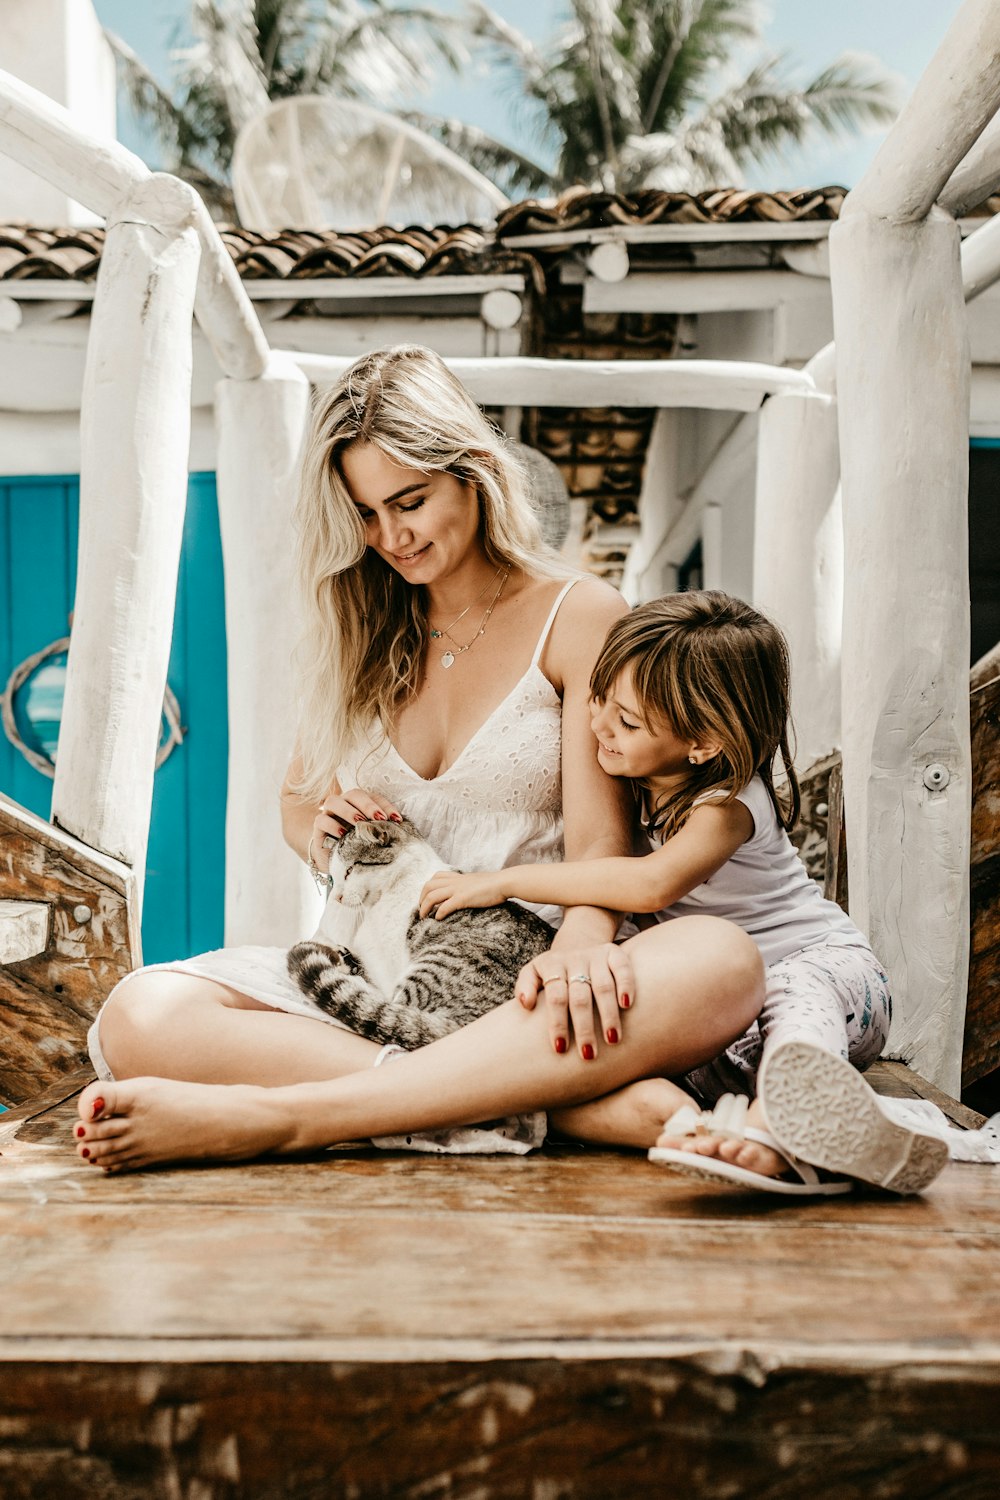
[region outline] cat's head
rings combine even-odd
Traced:
[[[334,843],[330,854],[329,871],[332,881],[330,892],[332,898],[348,906],[363,906],[379,898],[387,883],[388,872],[385,867],[393,864],[404,849],[421,838],[414,826],[406,819],[398,823],[390,820],[366,821],[353,825]]]

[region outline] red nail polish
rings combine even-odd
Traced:
[[[606,1030],[606,1037],[609,1044],[614,1045],[619,1042],[619,1034],[616,1028],[611,1027]]]
[[[397,813],[390,814],[390,820],[398,823],[402,823],[402,816]]]
[[[554,1048],[557,1054],[565,1054],[567,1047],[567,1041],[565,1037],[558,1037],[554,1039]]]
[[[78,1125],[75,1130],[75,1134],[77,1138],[82,1138],[85,1134],[85,1127],[82,1125]]]
[[[354,816],[354,822],[356,823],[368,820],[363,813],[356,813]]]
[[[80,1155],[85,1158],[89,1158],[91,1154],[89,1148],[83,1146],[80,1150]]]
[[[95,1119],[101,1114],[105,1107],[105,1102],[102,1097],[97,1097],[92,1102],[92,1118]]]
[[[622,1009],[626,1009],[630,1008],[632,1002],[630,997],[627,993],[623,993],[620,998],[620,1006]]]
[[[593,1045],[588,1042],[583,1044],[581,1048],[581,1055],[584,1060],[589,1061],[594,1060],[595,1052]]]
[[[378,810],[372,815],[374,820],[386,820],[386,815],[382,811]]]

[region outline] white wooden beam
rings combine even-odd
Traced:
[[[943,40],[897,118],[858,187],[850,193],[842,209],[841,222],[851,214],[861,212],[899,223],[916,222],[925,218],[951,176],[993,116],[1000,100],[1000,9],[994,0],[964,0]]]
[[[501,243],[505,248],[516,249],[542,248],[552,250],[570,246],[596,245],[613,241],[629,244],[810,241],[826,238],[831,228],[831,220],[769,221],[744,221],[735,222],[672,223],[653,225],[619,225],[571,230],[552,229],[547,231],[503,236]]]
[[[267,345],[247,294],[199,195],[186,184],[162,174],[152,174],[139,159],[116,142],[90,136],[81,131],[67,110],[11,75],[0,70],[0,150],[70,194],[84,206],[106,218],[120,220],[125,202],[133,206],[145,223],[159,201],[167,218],[164,227],[179,225],[183,216],[181,205],[186,205],[186,218],[196,226],[201,242],[197,313],[200,322],[224,371],[234,378],[247,379],[259,374],[266,365]],[[149,187],[143,197],[144,185],[155,182],[161,185]]]
[[[623,407],[692,407],[745,411],[756,410],[767,395],[780,391],[813,390],[811,378],[799,371],[753,362],[699,360],[617,361],[548,360],[515,356],[477,359],[449,359],[445,361],[478,402],[489,405]],[[342,357],[293,353],[289,355],[312,383],[320,387],[334,384],[353,361]]]
[[[141,160],[116,141],[85,133],[67,110],[11,74],[0,70],[0,150],[104,218],[113,212],[121,199],[151,175]]]
[[[589,279],[584,283],[583,300],[584,312],[612,312],[685,313],[771,310],[789,301],[806,301],[823,296],[825,290],[812,280],[789,270],[682,271],[638,272],[617,283]]]
[[[289,944],[316,923],[317,894],[304,865],[285,844],[280,829],[278,794],[293,748],[296,715],[290,667],[298,626],[293,570],[293,511],[300,453],[309,407],[309,383],[289,359],[273,355],[264,376],[254,381],[221,381],[217,391],[218,468],[217,485],[226,583],[225,596],[228,655],[229,763],[226,840],[225,942]]]
[[[88,348],[81,421],[80,539],[76,601],[52,804],[53,820],[91,846],[125,862],[142,877],[186,498],[191,366],[191,322],[200,253],[197,231],[191,226],[165,230],[151,225],[146,214],[170,218],[162,184],[154,192],[157,203],[124,201],[108,227]]]
[[[961,251],[963,290],[966,301],[971,301],[1000,279],[1000,218],[994,218],[987,221],[964,240]]]
[[[860,211],[841,219],[830,239],[835,304],[845,531],[843,674],[843,746],[852,916],[869,935],[891,978],[895,1013],[889,1050],[954,1095],[959,1089],[968,962],[970,814],[968,529],[967,525],[969,353],[956,224],[938,209],[925,222],[900,224]]]
[[[11,900],[0,900],[0,965],[19,963],[43,953],[48,946],[51,923],[51,906],[46,902],[34,902]]]
[[[843,586],[843,545],[837,410],[833,397],[817,394],[776,396],[765,403],[759,416],[754,526],[753,603],[781,626],[788,638],[792,664],[792,698],[798,765],[806,767],[840,745],[840,668]]]
[[[939,203],[955,217],[959,218],[978,207],[995,192],[1000,184],[1000,119],[995,114],[966,156],[955,169],[939,196]]]

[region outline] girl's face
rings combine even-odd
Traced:
[[[484,557],[479,535],[479,509],[473,489],[451,473],[400,467],[372,443],[353,442],[341,455],[340,465],[345,484],[365,527],[367,545],[410,584],[428,585],[448,576],[473,558],[478,562]]]
[[[675,779],[691,771],[690,756],[701,748],[694,741],[683,739],[674,732],[671,726],[662,721],[648,729],[639,714],[630,670],[626,668],[615,680],[609,697],[603,702],[591,699],[591,728],[597,740],[599,765],[609,774],[643,781]]]

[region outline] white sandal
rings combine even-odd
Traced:
[[[758,1078],[759,1093],[768,1122],[783,1154],[804,1155],[817,1166],[899,1194],[918,1194],[936,1178],[950,1159],[948,1143],[932,1131],[891,1116],[855,1066],[809,1042],[791,1041],[778,1044],[765,1054]]]
[[[744,1096],[724,1095],[711,1111],[697,1111],[693,1105],[684,1105],[665,1123],[664,1132],[677,1136],[709,1135],[723,1139],[754,1142],[775,1151],[786,1163],[794,1178],[768,1176],[719,1159],[673,1148],[653,1147],[648,1151],[648,1159],[677,1173],[724,1186],[776,1194],[802,1196],[832,1196],[851,1192],[853,1184],[849,1181],[821,1181],[813,1167],[793,1156],[770,1133],[745,1124],[750,1101]]]

